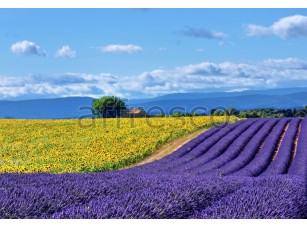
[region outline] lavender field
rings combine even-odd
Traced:
[[[204,132],[171,154],[157,161],[124,170],[84,174],[49,174],[45,173],[29,174],[0,174],[0,218],[307,218],[307,119],[291,118],[280,119],[252,119],[242,120],[224,127],[216,127]]]

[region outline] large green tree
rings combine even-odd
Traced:
[[[93,111],[93,115],[97,118],[102,118],[100,117],[107,118],[111,118],[120,117],[122,111],[127,109],[126,104],[124,99],[114,96],[105,96],[101,98],[93,101],[93,106],[92,104]]]

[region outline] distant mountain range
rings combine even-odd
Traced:
[[[127,102],[129,107],[143,107],[146,111],[151,107],[160,107],[168,114],[173,107],[180,107],[189,112],[195,107],[206,107],[208,111],[217,107],[223,107],[227,108],[232,107],[242,110],[246,109],[263,108],[271,107],[274,108],[301,108],[307,105],[307,87],[300,87],[298,88],[275,89],[267,90],[251,90],[239,92],[224,92],[202,93],[181,93],[169,94],[153,98],[145,99],[132,99]],[[42,119],[62,119],[84,117],[91,114],[90,108],[92,104],[93,98],[87,97],[70,97],[66,98],[40,99],[33,100],[11,101],[0,101],[0,118]],[[152,113],[159,113],[156,108],[153,109]],[[80,110],[83,106],[85,110]]]
[[[42,99],[29,100],[15,101],[0,101],[0,118],[7,118],[30,119],[57,119],[76,118],[82,115],[89,114],[90,110],[89,109],[81,111],[79,107],[91,107],[92,102],[94,98],[86,97],[70,97],[66,98]]]

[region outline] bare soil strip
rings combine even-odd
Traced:
[[[287,131],[289,127],[290,121],[283,130],[283,132],[279,140],[275,150],[271,161],[274,161],[277,155],[280,148],[282,142]]]
[[[269,135],[273,132],[276,127],[277,123],[275,123],[275,124],[268,134],[267,134],[260,144],[260,145],[255,154],[254,155],[253,159],[251,161],[256,158],[262,149],[265,143],[268,139]]]
[[[297,147],[298,143],[298,139],[300,134],[302,122],[302,120],[299,124],[299,125],[296,136],[295,137],[293,148],[291,155],[291,158],[288,169],[289,170],[296,155]]]
[[[150,155],[142,160],[142,161],[135,163],[129,166],[124,168],[125,169],[141,165],[152,162],[156,160],[158,160],[170,154],[178,149],[188,142],[192,139],[196,137],[207,130],[209,129],[202,129],[195,132],[184,136],[167,143],[156,150]]]
[[[258,155],[262,149],[266,141],[269,136],[269,135],[273,130],[275,127],[275,125],[273,129],[272,127],[272,129],[269,133],[262,141],[255,154],[253,160],[257,155],[258,157]]]

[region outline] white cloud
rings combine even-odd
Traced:
[[[270,26],[266,27],[266,26],[251,24],[247,25],[246,28],[247,35],[252,36],[258,36],[263,37],[267,36],[274,35],[283,39],[298,38],[302,37],[303,38],[307,38],[307,16],[298,15],[294,15],[294,16],[285,17],[274,23]]]
[[[266,27],[258,25],[252,24],[250,24],[246,26],[246,32],[248,36],[256,36],[263,37],[271,35],[271,31],[269,27]]]
[[[225,45],[225,42],[221,41],[219,41],[218,44],[221,48],[222,47]]]
[[[231,92],[240,92],[247,91],[250,89],[246,88],[242,88],[238,89],[233,89],[225,92],[233,93]]]
[[[11,47],[12,54],[13,53],[19,55],[24,55],[29,56],[31,55],[46,56],[46,53],[37,45],[33,42],[31,42],[26,40],[15,43]]]
[[[200,53],[205,52],[205,50],[201,48],[197,48],[195,51]]]
[[[167,51],[167,48],[161,47],[157,49],[159,50],[157,51],[162,52]]]
[[[264,60],[264,65],[276,69],[292,70],[299,69],[297,70],[304,69],[302,70],[307,69],[307,62],[300,59],[294,58],[288,58],[286,59],[268,59]]]
[[[180,34],[187,36],[198,38],[212,39],[216,39],[221,40],[225,39],[228,35],[222,32],[212,31],[202,28],[195,28],[187,26],[186,26],[184,30],[180,31]]]
[[[65,57],[72,58],[76,57],[76,51],[72,50],[68,45],[66,45],[64,46],[58,50],[57,51],[55,55],[55,57]]]
[[[23,99],[30,98],[80,96],[86,96],[99,97],[105,95],[114,95],[129,98],[138,98],[151,97],[171,93],[182,92],[238,91],[250,89],[260,89],[280,87],[307,86],[307,61],[295,58],[288,58],[286,59],[267,59],[259,62],[247,63],[239,63],[225,62],[219,63],[205,62],[178,67],[166,70],[156,70],[145,72],[132,76],[123,76],[119,77],[108,73],[94,74],[68,73],[53,75],[44,75],[21,77],[15,77],[1,76],[0,93],[0,99]]]
[[[132,54],[140,52],[144,49],[140,46],[132,44],[125,45],[117,44],[112,44],[110,45],[106,45],[108,46],[101,47],[101,51],[105,53],[123,53]]]

